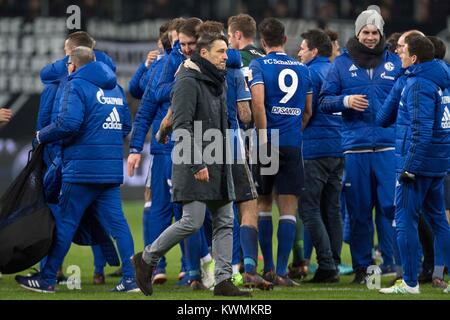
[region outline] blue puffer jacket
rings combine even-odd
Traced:
[[[185,57],[181,51],[181,47],[179,41],[176,41],[161,72],[159,80],[157,86],[154,87],[156,101],[160,103],[170,102],[170,99],[173,86],[175,82],[175,74],[181,64],[185,59]]]
[[[174,142],[170,141],[166,144],[159,144],[155,138],[156,133],[159,129],[160,124],[167,112],[169,106],[169,102],[159,103],[156,101],[155,94],[155,89],[159,81],[161,73],[169,58],[169,55],[165,55],[159,60],[153,63],[147,85],[139,107],[134,120],[130,144],[130,153],[138,153],[142,152],[145,138],[151,126],[152,128],[150,152],[152,154],[170,154],[173,147]]]
[[[55,121],[59,113],[62,96],[67,80],[68,73],[66,64],[69,57],[65,56],[64,58],[56,61],[44,67],[40,73],[41,81],[45,86],[41,96],[37,125],[36,126],[38,131],[52,122]],[[60,156],[61,150],[61,142],[59,141],[47,145],[44,152],[44,159],[48,167],[56,157]],[[94,50],[96,60],[105,63],[115,73],[116,67],[112,59],[102,51]]]
[[[333,114],[323,113],[319,108],[319,94],[325,78],[331,66],[331,63],[328,57],[318,56],[306,64],[310,71],[313,93],[312,116],[307,126],[304,130],[303,137],[303,153],[304,159],[313,159],[323,157],[343,157],[341,142],[342,117],[341,113]]]
[[[420,176],[437,177],[445,176],[448,168],[450,153],[450,96],[448,88],[450,87],[450,72],[447,67],[442,61],[436,60],[415,65],[410,68],[411,73],[407,77],[406,86],[402,94],[398,113],[396,133],[396,144],[397,172],[407,171]]]
[[[141,63],[132,78],[130,79],[128,87],[129,93],[135,98],[141,100],[146,88],[155,63],[165,55],[160,55],[157,60],[152,63],[148,68],[145,65],[145,63]],[[171,49],[166,51],[166,55],[170,54]]]
[[[144,83],[143,79],[149,70],[150,70],[151,66],[150,65],[148,69],[145,65],[145,63],[141,63],[136,71],[130,80],[128,86],[128,90],[131,95],[132,96],[137,99],[141,99],[143,94],[145,90],[145,86],[141,87],[141,83],[144,84]]]
[[[407,76],[410,72],[409,68],[404,70],[402,67],[403,74],[397,79],[388,96],[384,102],[383,105],[377,113],[376,116],[376,125],[387,128],[395,123],[397,118],[398,110],[402,92],[406,85]]]
[[[38,140],[42,143],[48,143],[64,139],[62,154],[63,163],[62,176],[63,182],[78,183],[123,183],[123,138],[131,131],[131,119],[123,90],[117,83],[116,76],[108,66],[101,62],[94,61],[84,66],[68,77],[68,83],[64,90],[60,113],[55,121],[38,132]]]
[[[375,124],[375,119],[378,111],[391,90],[396,80],[401,74],[401,64],[398,56],[385,50],[382,63],[374,69],[372,77],[369,76],[368,70],[357,67],[346,52],[336,58],[324,82],[320,96],[320,110],[326,113],[342,112],[343,123],[342,138],[342,146],[343,150],[390,147],[395,146],[395,136],[394,127],[383,128]],[[363,94],[369,102],[369,107],[363,112],[359,112],[345,107],[343,102],[346,95]]]

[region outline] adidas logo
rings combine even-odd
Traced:
[[[122,130],[122,125],[120,122],[120,116],[115,106],[109,116],[103,124],[103,129],[111,129]]]
[[[358,70],[358,69],[353,63],[352,65],[349,69],[350,72]]]
[[[444,112],[441,123],[441,127],[445,129],[449,129],[450,127],[450,113],[447,106],[446,106],[444,110]]]

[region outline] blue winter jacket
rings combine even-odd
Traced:
[[[443,177],[447,173],[450,154],[450,94],[448,89],[450,85],[450,72],[445,64],[439,60],[418,64],[410,67],[410,73],[407,77],[406,85],[402,93],[398,113],[396,133],[396,163],[397,172],[407,171],[420,176],[437,177]]]
[[[154,61],[148,68],[145,65],[145,63],[141,63],[132,78],[130,79],[128,87],[129,92],[134,98],[138,99],[142,99],[144,93],[150,77],[154,63],[164,56],[159,56],[158,60]],[[170,54],[171,49],[167,50],[166,54]]]
[[[388,127],[395,124],[397,118],[398,110],[402,92],[406,84],[407,76],[410,72],[409,68],[404,70],[402,67],[403,74],[397,79],[388,96],[384,102],[383,105],[377,113],[376,116],[376,124],[382,127]]]
[[[170,99],[173,86],[175,82],[175,74],[181,64],[185,59],[185,57],[181,51],[181,47],[179,41],[176,41],[161,72],[157,85],[155,87],[155,92],[154,94],[157,102],[162,103],[166,102],[170,102]]]
[[[67,64],[69,56],[66,56],[62,59],[58,60],[53,63],[49,64],[42,69],[40,73],[41,80],[44,85],[44,89],[41,95],[37,124],[37,131],[55,121],[59,113],[62,95],[68,76],[66,62]],[[56,157],[60,156],[61,150],[61,142],[57,140],[57,142],[47,145],[44,152],[44,160],[49,167]],[[97,62],[98,61],[104,62],[114,73],[116,69],[116,66],[110,57],[102,51],[94,50]]]
[[[319,108],[319,94],[325,78],[331,66],[331,63],[328,57],[318,56],[306,64],[310,71],[313,93],[312,112],[312,116],[308,124],[303,133],[303,155],[304,159],[314,159],[324,157],[343,157],[341,144],[342,137],[341,133],[342,125],[342,113],[336,113],[330,114],[322,112]]]
[[[376,114],[381,107],[392,88],[396,80],[401,74],[401,63],[398,56],[386,50],[383,52],[383,61],[373,71],[372,77],[369,76],[368,70],[356,66],[346,51],[336,58],[324,82],[320,96],[320,110],[326,113],[342,112],[343,125],[342,134],[342,146],[343,150],[391,147],[395,146],[395,136],[394,127],[382,128],[375,123]],[[364,94],[369,102],[369,107],[363,112],[356,111],[345,107],[344,102],[345,95]]]
[[[116,75],[105,63],[94,61],[82,67],[68,77],[68,83],[64,89],[60,112],[56,120],[38,132],[38,140],[43,144],[60,140],[64,140],[62,152],[62,182],[79,183],[110,183],[115,184],[123,182],[123,139],[131,131],[131,120],[123,89],[117,85]]]
[[[130,80],[128,86],[128,90],[131,95],[132,96],[137,99],[141,99],[143,94],[145,90],[145,86],[146,84],[144,78],[146,77],[147,73],[151,67],[150,65],[148,69],[145,65],[145,63],[141,63],[136,71]],[[142,84],[143,86],[140,85]]]
[[[166,114],[169,106],[169,102],[160,103],[156,100],[155,93],[161,74],[169,59],[170,55],[165,55],[159,60],[153,63],[148,82],[139,107],[134,120],[130,144],[130,153],[138,153],[142,152],[145,138],[151,126],[152,128],[150,152],[152,154],[170,154],[173,147],[174,142],[170,140],[167,144],[161,144],[156,141],[155,136],[162,120]]]

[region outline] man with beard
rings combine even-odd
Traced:
[[[145,295],[152,295],[151,275],[160,258],[176,244],[201,228],[205,218],[205,207],[211,210],[213,230],[212,251],[216,259],[214,296],[250,296],[248,292],[241,291],[231,283],[232,270],[231,265],[233,217],[232,204],[235,194],[230,165],[225,163],[225,156],[228,143],[226,138],[227,120],[225,83],[226,51],[228,46],[226,37],[221,34],[208,34],[199,38],[195,50],[190,59],[185,61],[177,75],[177,80],[174,85],[171,98],[173,110],[174,136],[176,141],[173,154],[174,158],[172,169],[173,201],[183,202],[183,214],[180,220],[166,229],[152,244],[146,247],[143,253],[136,254],[132,259],[137,275],[137,284]],[[214,129],[221,132],[223,139],[222,149],[218,150],[214,161],[202,157],[203,149],[208,145],[196,136],[203,137],[207,129]],[[221,154],[222,158],[217,160],[217,153]]]

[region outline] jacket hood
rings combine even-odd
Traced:
[[[418,64],[408,69],[412,72],[407,76],[417,76],[422,77],[433,82],[438,85],[442,89],[446,89],[450,87],[450,70],[446,63],[441,60],[435,59],[435,60],[428,62]]]
[[[98,61],[94,61],[85,65],[69,76],[69,80],[74,79],[82,79],[86,81],[90,82],[99,87],[103,89],[109,90],[114,88],[117,84],[116,76],[111,69],[107,65],[102,62]]]
[[[117,71],[116,70],[116,66],[111,58],[105,52],[97,50],[94,50],[95,58],[96,56],[96,61],[99,61],[104,63],[109,67],[110,67],[113,72]]]
[[[240,68],[242,64],[242,59],[239,50],[233,49],[228,49],[226,52],[226,53],[228,57],[226,64],[226,67],[229,68]]]

